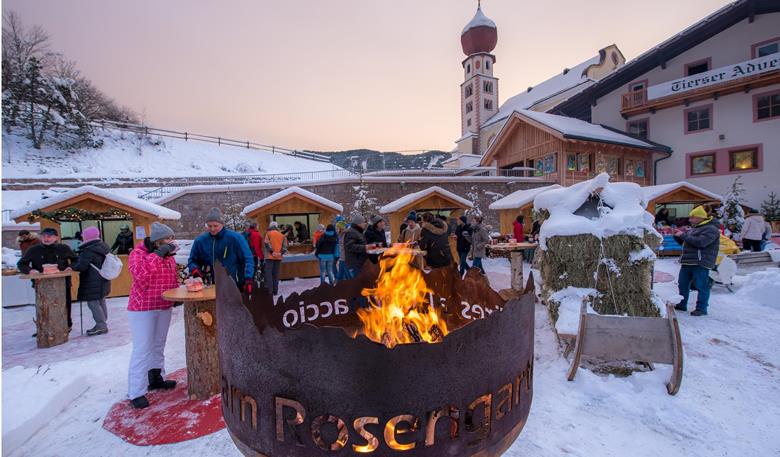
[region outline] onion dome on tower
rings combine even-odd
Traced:
[[[484,15],[480,4],[474,16],[468,24],[464,27],[461,37],[462,50],[467,56],[479,53],[490,53],[495,47],[497,43],[497,28],[495,23],[490,19]]]

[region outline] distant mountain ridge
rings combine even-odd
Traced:
[[[440,168],[443,161],[451,158],[451,153],[433,150],[418,154],[403,154],[396,152],[384,152],[367,149],[355,149],[344,151],[306,151],[330,156],[332,163],[342,168],[355,171],[364,170],[370,171],[379,170],[396,170],[407,169]]]

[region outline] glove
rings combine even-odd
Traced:
[[[194,268],[191,272],[191,277],[196,278],[203,278],[203,274],[202,273],[198,268]]]
[[[164,258],[165,257],[171,255],[175,252],[176,248],[176,246],[172,244],[168,243],[166,243],[157,248],[154,252],[157,255]]]
[[[253,285],[253,280],[251,279],[246,279],[245,281],[244,288],[244,292],[248,293],[246,294],[250,294],[252,293]]]

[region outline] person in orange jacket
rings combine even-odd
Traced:
[[[264,239],[265,277],[265,284],[267,289],[274,295],[278,294],[279,275],[281,262],[288,249],[287,238],[279,231],[279,227],[277,221],[272,221],[270,224]]]

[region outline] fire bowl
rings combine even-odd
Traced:
[[[452,330],[438,343],[399,344],[391,349],[360,334],[355,308],[363,306],[360,291],[376,284],[378,269],[368,265],[357,278],[333,286],[325,285],[273,302],[267,291],[256,292],[249,301],[220,267],[217,271],[217,328],[222,387],[222,406],[225,422],[236,445],[245,456],[278,457],[348,456],[355,455],[429,457],[500,456],[520,434],[529,414],[533,390],[534,296],[531,292],[505,303],[474,269],[462,281],[453,269],[436,270],[425,277],[432,291],[431,302],[442,308]]]

